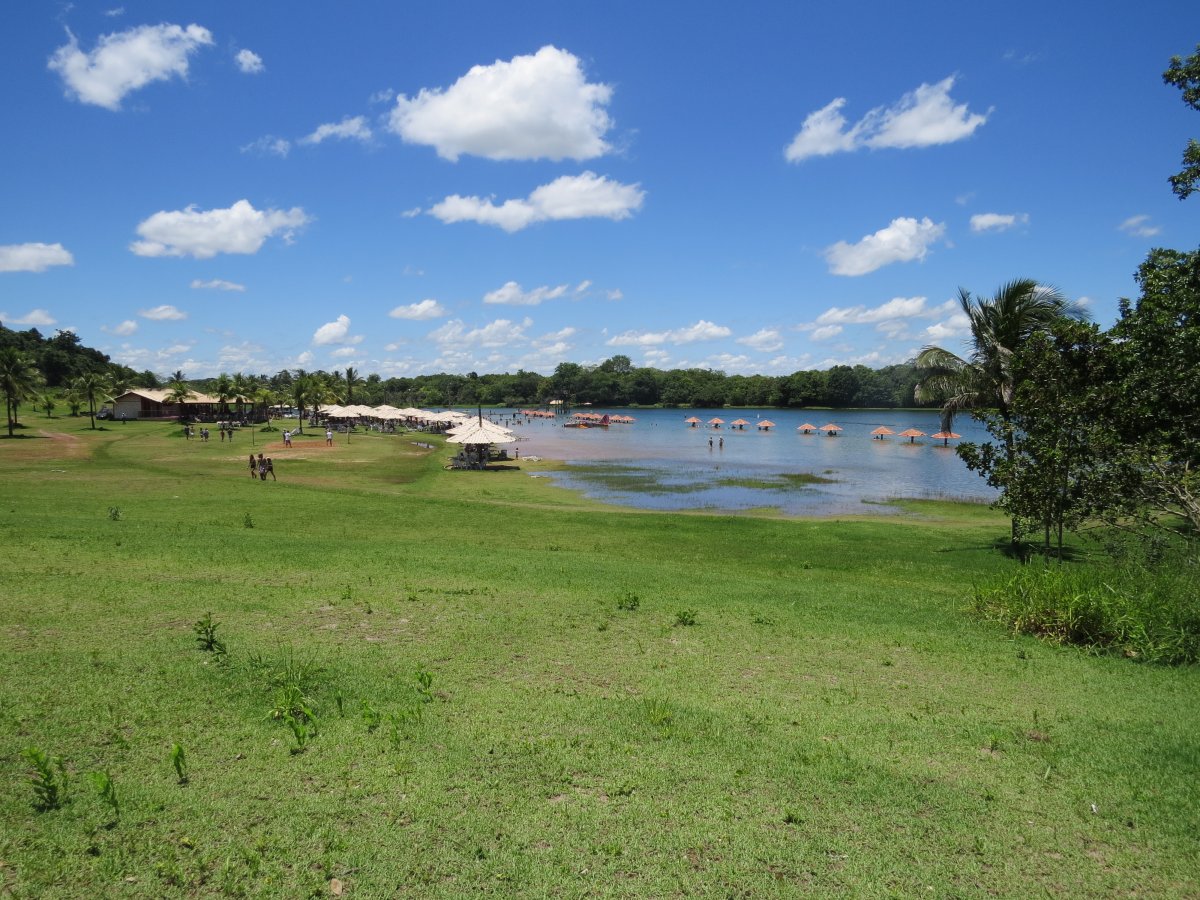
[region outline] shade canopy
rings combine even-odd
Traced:
[[[881,438],[886,435],[894,435],[896,432],[886,426],[882,426],[877,428],[871,432],[872,435]]]
[[[920,431],[914,428],[910,428],[899,433],[899,436],[904,437],[910,437],[910,443],[915,443],[915,437],[922,436],[926,436],[926,433]]]
[[[823,428],[819,429],[828,433],[834,433],[843,430],[843,427],[831,423],[821,427]]]
[[[495,426],[488,428],[481,426],[479,422],[474,422],[457,429],[447,439],[447,443],[478,445],[513,443],[518,439],[512,434],[503,430],[496,430]]]
[[[935,439],[943,439],[943,446],[948,446],[948,439],[958,439],[962,436],[951,431],[940,431],[930,436]]]
[[[761,420],[758,424],[758,428],[761,430],[765,430],[775,426],[775,423],[768,420]]]
[[[805,423],[797,427],[797,430],[806,433],[812,432],[817,430],[816,426],[809,423]]]

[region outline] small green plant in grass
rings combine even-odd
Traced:
[[[773,619],[763,614],[759,613],[752,618],[752,624],[763,626],[772,626],[776,624]]]
[[[352,588],[350,584],[346,584],[343,588],[341,594],[341,599],[345,601],[350,601],[353,595]]]
[[[432,691],[433,675],[427,671],[422,669],[416,672],[415,677],[417,695],[422,703],[432,703],[434,698]]]
[[[120,817],[120,804],[115,785],[109,771],[97,771],[89,773],[89,777],[102,802],[109,807],[114,821],[118,821]]]
[[[205,652],[211,652],[222,657],[227,651],[226,645],[217,635],[217,630],[219,623],[213,621],[211,612],[207,612],[205,616],[193,624],[193,629],[199,649]]]
[[[251,529],[255,527],[254,521],[250,513],[246,512],[243,518],[243,526],[248,529]]]
[[[363,719],[369,733],[377,730],[382,721],[382,714],[372,706],[368,700],[362,698],[360,705]]]
[[[69,775],[61,758],[49,756],[37,747],[29,747],[21,753],[34,769],[31,784],[35,796],[34,807],[43,813],[60,808],[65,801],[69,779]]]
[[[108,518],[113,521],[120,521],[123,517],[123,510],[118,506],[110,506],[108,509]]]
[[[293,755],[305,752],[310,739],[315,733],[315,723],[303,714],[294,715],[289,711],[284,713],[283,720],[291,729],[295,743],[289,750]]]
[[[189,783],[189,778],[185,752],[181,744],[175,743],[172,748],[170,756],[172,765],[176,773],[178,784],[185,785]]]
[[[640,608],[640,598],[637,594],[630,592],[626,592],[622,597],[618,599],[616,605],[618,610],[631,612],[636,611]]]
[[[680,627],[686,627],[695,626],[698,622],[696,609],[686,608],[680,610],[676,613],[675,626]]]
[[[643,711],[646,720],[651,726],[664,732],[669,730],[674,721],[674,714],[670,704],[659,698],[645,698],[642,703]]]

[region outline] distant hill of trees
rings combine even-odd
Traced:
[[[134,386],[156,388],[178,383],[206,393],[240,393],[271,392],[277,402],[289,402],[300,384],[307,395],[323,398],[319,401],[410,406],[486,405],[529,406],[560,399],[574,405],[620,406],[851,407],[890,408],[924,406],[913,399],[919,375],[911,362],[879,368],[840,365],[824,370],[805,370],[782,376],[736,375],[700,368],[664,370],[634,366],[628,356],[617,355],[594,367],[563,361],[550,376],[528,371],[494,374],[436,374],[384,379],[376,373],[362,378],[353,367],[342,371],[282,370],[274,375],[232,373],[204,379],[188,379],[182,371],[159,375],[114,363],[106,353],[84,346],[76,334],[62,330],[47,338],[34,328],[18,332],[0,325],[0,349],[15,348],[39,370],[47,388],[63,388],[83,374],[97,374],[123,389]]]

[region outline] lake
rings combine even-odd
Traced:
[[[873,439],[870,432],[883,425],[898,433],[911,427],[930,435],[940,430],[938,411],[845,410],[841,411],[719,409],[622,410],[595,408],[588,412],[634,415],[636,422],[600,428],[563,428],[566,418],[522,420],[514,427],[521,456],[535,455],[567,461],[566,471],[544,474],[560,484],[605,502],[648,509],[734,511],[772,507],[787,515],[820,516],[899,512],[892,499],[948,499],[990,502],[996,494],[979,475],[969,471],[950,446],[926,437]],[[965,440],[980,441],[989,438],[982,426],[965,416],[957,418],[953,429]],[[843,427],[838,437],[798,433],[797,426],[807,423],[820,427],[830,422]],[[703,424],[715,416],[728,423],[741,417],[750,423],[741,431],[726,424],[717,430]],[[760,431],[756,424],[764,419],[776,423],[769,431]],[[701,424],[690,428],[684,420],[695,415]],[[504,422],[506,414],[493,411],[489,417]]]

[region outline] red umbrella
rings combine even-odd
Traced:
[[[943,439],[943,446],[948,446],[948,439],[959,439],[961,435],[948,431],[941,431],[930,436],[935,439]]]

